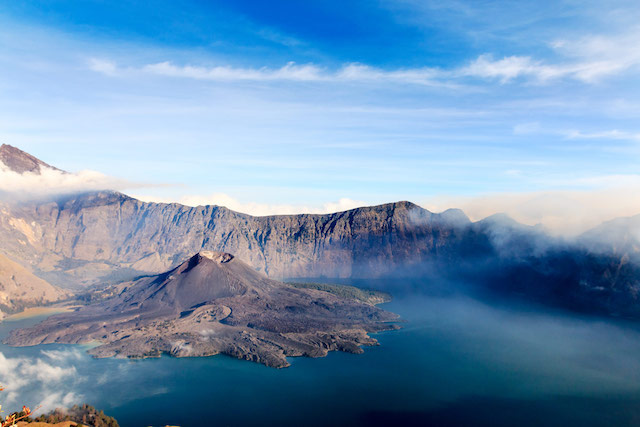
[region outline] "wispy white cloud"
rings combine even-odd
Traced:
[[[19,410],[22,405],[34,407],[41,406],[39,412],[46,412],[59,407],[66,407],[80,402],[83,397],[72,391],[75,383],[79,380],[75,367],[67,363],[69,359],[61,350],[54,359],[49,361],[39,358],[17,357],[7,357],[0,351],[0,379],[5,387],[6,396],[3,402],[7,411]],[[36,400],[33,401],[22,401],[27,398]],[[69,354],[73,354],[73,349]]]
[[[505,83],[521,77],[541,83],[563,78],[568,78],[588,83],[592,83],[640,66],[640,51],[636,48],[640,43],[640,30],[636,29],[621,34],[613,35],[591,35],[572,40],[568,39],[556,40],[549,45],[558,56],[557,62],[544,61],[528,56],[508,56],[498,59],[489,54],[482,55],[468,65],[459,70],[458,75],[496,79]]]
[[[386,81],[407,83],[434,86],[441,86],[447,84],[441,77],[444,75],[442,71],[436,68],[430,68],[426,67],[418,68],[411,68],[391,70],[385,70],[361,64],[347,64],[334,75],[337,80],[350,81]]]
[[[59,361],[77,360],[81,360],[83,357],[83,353],[78,349],[74,349],[68,350],[41,350],[41,355],[45,356],[51,360],[61,362]]]
[[[59,194],[70,194],[88,191],[111,190],[123,190],[127,188],[135,188],[146,187],[150,185],[112,177],[106,175],[96,171],[86,170],[75,173],[67,173],[54,169],[43,167],[39,173],[28,173],[19,174],[9,169],[0,162],[0,192],[14,199],[21,199]]]
[[[503,84],[521,76],[536,77],[541,80],[544,75],[545,79],[551,76],[551,71],[548,66],[545,66],[529,57],[517,56],[510,56],[495,60],[491,54],[483,54],[468,65],[458,71],[458,75],[493,79],[499,79]]]
[[[317,66],[309,64],[303,64],[301,65],[291,62],[280,68],[272,69],[264,67],[262,68],[239,68],[227,66],[222,66],[206,67],[186,65],[187,66],[177,66],[170,62],[160,62],[162,63],[149,64],[142,67],[140,71],[164,76],[189,78],[207,80],[278,80],[301,81],[316,81],[329,80],[331,76],[322,69]]]
[[[566,137],[570,139],[608,139],[617,140],[640,141],[640,133],[635,133],[626,131],[622,131],[615,129],[611,130],[596,132],[586,132],[575,130],[570,131],[566,132]]]
[[[299,64],[292,62],[278,68],[261,67],[255,68],[235,67],[227,65],[206,66],[178,65],[169,61],[148,64],[137,67],[122,67],[112,60],[89,58],[88,65],[91,70],[110,76],[123,75],[134,73],[145,73],[171,77],[218,81],[290,81],[313,82],[380,82],[440,86],[461,85],[461,79],[470,78],[497,80],[503,84],[519,79],[541,83],[567,78],[589,83],[638,67],[640,63],[640,51],[636,48],[640,43],[640,31],[632,31],[619,35],[593,35],[573,40],[566,39],[553,41],[549,46],[558,54],[555,61],[537,59],[531,56],[515,55],[496,58],[490,53],[483,54],[461,67],[446,69],[433,67],[403,68],[388,70],[357,63],[347,63],[335,71],[315,64]]]
[[[600,140],[623,141],[640,141],[640,132],[636,132],[627,130],[612,129],[608,130],[587,131],[572,129],[545,128],[540,122],[529,122],[525,123],[520,123],[513,126],[513,135],[532,135],[530,134],[553,136],[560,136],[566,139],[585,140],[596,139]]]
[[[81,397],[75,392],[50,391],[39,404],[41,412],[47,412],[57,408],[68,408],[76,404],[80,401]]]
[[[91,70],[110,76],[144,73],[170,77],[217,81],[284,81],[317,82],[386,82],[407,83],[432,86],[441,86],[450,84],[439,78],[444,74],[439,70],[434,68],[400,69],[388,71],[362,64],[354,63],[346,64],[337,70],[332,70],[313,64],[298,64],[294,62],[290,62],[279,68],[260,67],[256,68],[247,68],[222,65],[209,67],[189,65],[177,65],[169,61],[147,64],[140,67],[123,67],[113,61],[95,58],[91,58],[88,63]]]
[[[117,67],[115,63],[111,61],[102,59],[95,58],[91,58],[88,62],[89,69],[93,71],[98,72],[110,76],[115,76],[117,73]]]

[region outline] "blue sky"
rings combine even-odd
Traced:
[[[91,169],[119,178],[119,190],[149,199],[222,204],[254,213],[318,211],[405,199],[436,208],[492,195],[603,191],[611,188],[633,194],[639,187],[640,101],[640,7],[635,1],[350,1],[128,1],[7,1],[0,4],[0,141],[17,146],[61,168],[73,171]]]

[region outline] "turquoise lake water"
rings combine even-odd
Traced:
[[[178,359],[169,357],[141,360],[91,359],[81,346],[49,345],[24,348],[0,347],[0,382],[8,387],[0,396],[4,409],[43,402],[46,407],[85,401],[116,417],[123,427],[173,424],[182,426],[297,425],[637,425],[640,421],[640,331],[631,326],[597,319],[521,309],[499,308],[463,297],[429,297],[416,295],[397,298],[383,308],[399,313],[406,322],[402,330],[376,334],[381,346],[365,348],[365,354],[357,355],[333,352],[321,359],[293,358],[291,368],[279,370],[223,356]],[[35,323],[37,318],[24,321],[0,324],[0,335],[4,338],[10,329]]]

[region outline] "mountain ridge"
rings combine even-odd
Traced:
[[[216,250],[235,253],[259,270],[277,278],[335,276],[344,277],[364,274],[367,268],[373,277],[387,271],[383,263],[371,258],[381,258],[380,250],[393,257],[407,259],[416,253],[396,244],[407,239],[414,246],[420,246],[418,254],[435,250],[446,241],[440,238],[421,239],[434,228],[439,236],[455,232],[456,227],[449,225],[447,219],[405,201],[355,209],[329,214],[309,214],[256,217],[219,206],[190,207],[178,204],[145,203],[117,192],[96,192],[64,198],[56,202],[31,203],[5,207],[0,220],[0,233],[12,247],[2,248],[45,274],[68,260],[94,265],[96,271],[121,268],[128,268],[142,272],[158,272],[172,267],[189,254],[202,250]],[[73,264],[69,275],[71,279],[94,281],[100,276],[91,277],[91,272],[84,273]]]

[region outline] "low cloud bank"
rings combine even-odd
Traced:
[[[505,213],[518,222],[529,225],[542,224],[549,233],[560,236],[573,237],[611,219],[636,215],[640,214],[640,185],[638,186],[578,191],[559,191],[515,193],[498,193],[465,197],[437,197],[422,201],[421,205],[430,210],[437,212],[453,207],[461,209],[474,221],[480,220],[497,213]]]
[[[61,194],[71,194],[89,191],[112,190],[121,190],[126,188],[139,187],[144,185],[122,179],[111,177],[96,171],[86,170],[75,173],[67,173],[59,170],[43,167],[40,173],[34,173],[28,172],[20,174],[9,169],[0,162],[0,199],[3,195],[14,200],[28,199]]]
[[[96,171],[86,170],[75,173],[69,173],[55,169],[43,167],[40,173],[16,173],[0,162],[0,200],[4,198],[14,201],[29,200],[65,194],[110,190],[123,191],[127,189],[157,187],[162,185],[145,184],[109,176]],[[345,198],[316,205],[294,204],[273,204],[243,201],[221,192],[205,195],[186,195],[175,198],[139,195],[131,196],[146,202],[170,203],[177,202],[188,206],[211,205],[224,206],[232,210],[257,216],[310,213],[317,214],[338,212],[369,205],[367,202]]]
[[[73,391],[81,379],[72,363],[79,358],[78,350],[69,350],[67,351],[41,351],[41,357],[7,357],[0,351],[0,380],[5,388],[2,402],[6,412],[18,411],[24,405],[34,408],[40,406],[38,413],[47,412],[59,407],[64,408],[78,403],[82,400],[82,396]]]

